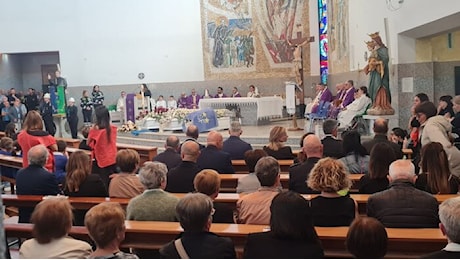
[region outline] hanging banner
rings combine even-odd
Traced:
[[[286,93],[285,97],[286,105],[286,109],[287,113],[291,115],[295,114],[296,110],[296,106],[295,101],[296,97],[295,92],[296,87],[295,83],[287,82],[286,85]]]
[[[135,110],[134,99],[136,98],[136,94],[127,94],[126,97],[126,106],[125,104],[126,112],[126,120],[128,121],[135,122]]]
[[[66,102],[65,87],[61,85],[59,86],[57,86],[56,91],[57,89],[56,100],[56,108],[57,114],[65,114]]]

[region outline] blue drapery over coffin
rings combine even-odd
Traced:
[[[207,131],[219,125],[218,124],[217,117],[215,112],[214,109],[210,108],[206,108],[190,113],[187,117],[187,119],[198,128],[199,132],[203,132]]]

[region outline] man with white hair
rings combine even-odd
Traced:
[[[143,167],[139,169],[139,177],[140,181],[145,188],[144,192],[130,200],[127,207],[127,220],[146,221],[176,221],[175,212],[175,208],[179,200],[178,198],[165,191],[164,191],[167,181],[167,169],[166,165],[160,162],[146,162]]]
[[[430,254],[423,257],[423,258],[438,259],[456,259],[460,258],[460,197],[456,197],[447,200],[442,203],[439,208],[439,216],[441,223],[438,225],[443,234],[447,237],[448,243],[446,247],[439,251]]]
[[[244,159],[244,155],[246,151],[251,150],[252,150],[252,145],[242,140],[240,137],[243,131],[242,132],[241,124],[237,121],[233,121],[230,126],[229,131],[229,137],[225,142],[224,140],[222,150],[230,154],[232,160],[240,160]]]
[[[369,197],[367,205],[367,216],[377,218],[385,227],[396,228],[433,228],[438,227],[439,220],[438,215],[438,203],[435,197],[428,193],[417,189],[414,185],[416,179],[415,168],[410,160],[397,160],[390,165],[388,177],[390,184],[387,190],[373,194]]]
[[[32,147],[28,152],[28,159],[29,165],[25,168],[19,170],[16,177],[17,195],[56,195],[60,193],[60,190],[55,176],[44,168],[48,158],[49,154],[48,150],[45,146],[40,144]],[[30,217],[33,211],[33,208],[25,207],[19,207],[19,223],[26,223],[30,222]]]

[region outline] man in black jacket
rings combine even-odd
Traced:
[[[197,174],[201,169],[197,164],[197,159],[200,154],[199,145],[194,141],[186,141],[182,146],[181,150],[181,154],[182,162],[178,166],[174,168],[169,170],[167,174],[167,183],[165,191],[178,193],[182,193],[193,192],[194,190],[193,180]]]
[[[172,169],[180,164],[182,160],[180,154],[178,153],[179,147],[179,139],[176,135],[171,135],[167,137],[165,147],[165,151],[159,154],[155,157],[154,156],[153,161],[156,161],[164,163],[167,167],[168,170]]]
[[[376,143],[384,142],[390,145],[394,151],[397,159],[401,159],[403,158],[403,154],[401,149],[399,145],[388,140],[387,133],[388,135],[388,124],[387,120],[382,118],[379,118],[375,120],[373,128],[375,135],[373,139],[365,142],[362,144],[366,149],[369,154]]]
[[[56,195],[60,193],[57,181],[54,174],[47,171],[44,167],[49,155],[47,148],[43,145],[36,145],[29,150],[28,155],[29,166],[18,171],[16,179],[17,191],[17,195]],[[25,208],[21,207],[19,210],[19,223],[27,223],[30,221],[30,217],[33,211],[33,208]]]
[[[303,143],[303,147],[302,149],[307,158],[302,164],[294,166],[289,169],[289,190],[304,194],[318,193],[307,186],[306,181],[308,177],[311,170],[314,166],[323,156],[323,146],[319,138],[315,135],[309,135],[304,138]]]
[[[418,190],[414,185],[416,179],[415,168],[410,160],[397,160],[390,165],[389,170],[389,177],[390,184],[387,190],[373,194],[369,197],[367,205],[367,216],[377,218],[385,227],[394,228],[434,228],[438,227],[439,220],[438,215],[438,202],[436,198],[430,194],[424,191]]]
[[[29,94],[25,96],[25,102],[24,102],[27,109],[27,111],[36,110],[40,109],[39,108],[39,103],[37,95],[34,88],[29,88],[28,93]]]
[[[439,251],[427,255],[422,258],[443,259],[460,259],[460,232],[458,228],[460,225],[460,197],[456,197],[447,200],[442,203],[439,208],[439,216],[441,222],[439,226],[443,234],[447,237],[448,243],[446,247]]]
[[[244,159],[244,155],[246,151],[251,150],[252,150],[252,145],[242,140],[240,137],[242,133],[241,125],[239,122],[235,121],[231,123],[229,131],[229,138],[225,141],[223,142],[223,146],[222,150],[230,154],[232,160],[240,160]]]
[[[230,154],[226,152],[222,151],[223,143],[223,138],[221,134],[215,131],[211,131],[208,135],[207,140],[207,144],[206,148],[202,149],[199,157],[197,163],[201,169],[213,169],[220,173],[226,173],[233,174],[234,170],[232,164]]]
[[[323,145],[323,156],[326,157],[331,157],[337,159],[341,158],[341,157],[345,156],[343,152],[343,147],[342,140],[337,139],[338,121],[334,119],[327,119],[323,124],[323,131],[325,135],[325,137],[320,141]]]

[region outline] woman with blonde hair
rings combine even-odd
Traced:
[[[90,157],[83,151],[76,151],[70,155],[66,168],[67,170],[64,186],[64,194],[71,197],[108,197],[108,192],[99,175],[91,173]],[[78,226],[84,226],[84,218],[87,210],[74,210],[74,224]]]
[[[28,113],[23,124],[21,132],[18,135],[18,143],[22,149],[23,167],[24,168],[28,167],[29,164],[28,159],[28,151],[34,146],[40,144],[44,145],[48,149],[49,155],[45,167],[49,172],[54,172],[55,168],[53,152],[57,150],[57,144],[55,138],[47,132],[43,130],[43,120],[38,111],[33,110],[28,112]]]
[[[310,201],[313,215],[314,226],[348,226],[354,219],[357,214],[357,203],[347,194],[348,190],[351,186],[351,182],[348,177],[348,173],[343,163],[337,160],[328,157],[322,159],[317,162],[311,171],[307,183],[311,189],[322,192],[321,194]]]
[[[417,188],[433,194],[454,194],[458,193],[460,182],[459,178],[451,174],[448,157],[442,145],[438,142],[431,142],[424,146],[421,151],[421,160],[420,164],[422,171],[418,176],[415,184]]]
[[[273,157],[278,160],[287,159],[294,159],[295,156],[293,155],[292,150],[290,146],[286,146],[283,144],[287,141],[288,137],[287,132],[285,127],[280,126],[276,126],[271,129],[269,137],[269,143],[268,145],[263,147],[263,149],[268,155]]]
[[[19,258],[30,258],[41,259],[46,258],[50,259],[67,258],[88,258],[92,251],[91,246],[87,243],[67,236],[72,226],[72,208],[68,199],[58,198],[49,198],[40,202],[34,209],[31,219],[33,225],[32,234],[34,238],[26,241],[21,245],[19,252]]]

